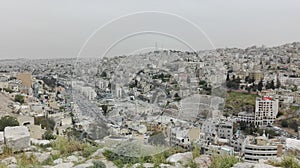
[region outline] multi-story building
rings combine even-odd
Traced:
[[[263,79],[264,75],[263,72],[259,71],[253,71],[255,72],[250,72],[249,74],[249,78],[255,80],[253,81],[258,82]]]
[[[276,118],[278,111],[278,99],[274,99],[270,97],[264,97],[262,98],[256,98],[255,113],[255,124],[260,126],[265,125],[263,126],[272,125],[274,121]]]
[[[171,146],[180,146],[186,148],[190,148],[191,144],[190,137],[189,139],[188,133],[188,129],[181,128],[179,127],[174,127],[176,128],[171,128],[170,133],[171,131],[170,138],[170,142]]]
[[[244,111],[245,112],[242,112],[238,113],[238,120],[244,122],[250,123],[254,123],[255,121],[255,116],[253,112],[249,113],[248,113]]]
[[[229,139],[233,136],[233,122],[229,121],[221,121],[218,126],[217,129],[218,127],[217,132],[218,130],[218,135],[220,138]]]
[[[270,141],[265,135],[257,137],[252,141],[247,141],[249,142],[245,144],[244,153],[244,160],[248,162],[259,162],[259,160],[267,160],[282,156],[283,146],[281,143],[278,143]]]
[[[214,137],[212,136],[217,136],[221,138],[228,139],[230,139],[233,135],[233,122],[228,120],[217,119],[209,118],[211,119],[207,119],[202,125],[201,132],[205,133],[208,136],[212,138]]]

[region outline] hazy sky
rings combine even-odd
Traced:
[[[204,34],[205,33],[216,47],[244,47],[264,44],[268,46],[280,45],[289,42],[300,41],[300,0],[294,0],[146,0],[48,0],[0,0],[0,59],[13,58],[47,58],[76,57],[83,44],[94,30],[113,19],[136,12],[149,11],[157,11],[155,12],[141,13],[122,18],[98,31],[89,41],[82,51],[80,57],[101,57],[114,42],[121,41],[105,55],[116,55],[134,53],[144,48],[155,47],[156,42],[158,47],[187,50],[191,48],[196,50],[213,48]],[[202,33],[191,24],[181,18],[185,18],[197,25],[204,31]],[[157,13],[161,11],[179,15],[178,17],[164,13]]]

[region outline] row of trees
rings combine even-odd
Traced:
[[[229,77],[229,72],[227,75],[226,82],[226,84],[227,88],[231,89],[235,89],[235,90],[239,89],[240,83],[241,83],[240,80],[242,80],[238,77],[236,78],[233,74],[233,76],[231,81]]]
[[[256,91],[257,90],[262,91],[263,87],[264,87],[263,80],[260,80],[258,84],[253,83],[255,82],[254,79],[253,79],[248,76],[246,77],[245,78],[245,82],[250,84],[251,83],[253,84],[250,86],[246,86],[245,88],[249,93],[252,89],[252,91]],[[238,76],[237,79],[234,74],[231,80],[229,77],[229,73],[228,72],[226,80],[226,84],[227,88],[231,89],[235,89],[236,90],[240,89],[240,86],[241,80]],[[274,80],[271,81],[267,81],[266,85],[265,83],[265,88],[267,89],[271,89],[280,88],[281,86],[280,82],[278,79],[276,82],[276,86]],[[242,89],[244,89],[243,87]]]

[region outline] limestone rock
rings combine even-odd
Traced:
[[[50,158],[50,152],[43,152],[39,153],[40,152],[36,153],[33,153],[33,154],[37,159],[39,163],[41,163],[45,161],[49,158]]]
[[[75,155],[70,155],[72,156],[68,156],[66,159],[66,162],[71,162],[75,163],[79,161],[78,157],[74,156]]]
[[[55,165],[57,166],[53,166],[53,168],[72,168],[74,164],[72,163],[61,163],[59,164]]]
[[[5,127],[4,132],[4,137],[6,145],[10,148],[15,152],[16,151],[21,151],[29,148],[30,146],[30,134],[27,128],[28,127],[22,126],[16,126],[14,127]]]
[[[57,165],[63,163],[63,159],[61,158],[59,158],[55,160],[54,159],[53,164]]]
[[[4,132],[0,132],[0,145],[3,145],[4,143]]]
[[[141,166],[145,168],[154,168],[154,164],[152,163],[147,163],[139,164],[141,163],[137,163],[135,164],[131,167],[136,168],[137,168]]]
[[[9,157],[4,159],[0,162],[3,164],[7,165],[16,164],[17,162],[16,158],[14,157]]]
[[[18,165],[16,164],[10,164],[12,165],[8,165],[7,168],[18,168]]]
[[[202,155],[194,159],[194,162],[200,166],[198,167],[204,168],[208,168],[211,164],[211,159],[209,155]]]
[[[105,149],[101,148],[99,149],[90,156],[93,158],[98,157],[102,157],[103,155],[104,150]]]
[[[184,164],[188,163],[189,161],[193,159],[193,156],[191,152],[186,152],[184,153],[177,153],[168,157],[167,160],[169,162],[173,163],[177,163],[179,161],[183,163]]]
[[[58,155],[60,152],[57,150],[52,150],[51,153],[51,155]]]
[[[163,163],[158,166],[161,168],[170,168],[174,166],[167,164],[163,164]]]
[[[3,152],[4,144],[4,133],[2,132],[0,132],[0,154],[4,153]]]
[[[117,168],[117,166],[112,162],[105,159],[104,160],[100,160],[106,165],[107,168]]]
[[[84,164],[80,164],[74,167],[75,168],[88,168],[93,166],[93,164],[91,163],[82,163]]]
[[[233,168],[279,168],[277,167],[276,167],[262,163],[249,163],[245,162],[243,163],[238,163],[233,166]]]
[[[48,140],[40,140],[32,138],[30,139],[32,144],[35,145],[43,145],[41,146],[49,145],[51,142]]]

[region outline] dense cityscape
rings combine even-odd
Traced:
[[[93,167],[163,167],[203,167],[211,168],[232,167],[237,168],[264,167],[268,168],[277,167],[300,167],[300,135],[300,42],[295,42],[272,47],[252,46],[244,49],[236,48],[221,48],[214,50],[186,51],[159,49],[139,54],[97,58],[26,59],[12,59],[0,60],[0,167],[74,167],[78,168]]]

